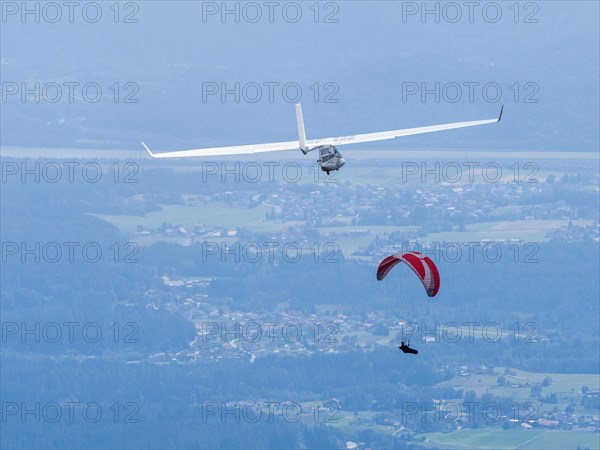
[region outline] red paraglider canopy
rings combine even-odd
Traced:
[[[377,280],[383,280],[392,269],[395,266],[400,262],[406,263],[417,275],[421,281],[429,297],[433,297],[438,293],[440,285],[440,279],[439,272],[433,261],[429,257],[425,256],[418,252],[406,252],[408,253],[391,255],[385,258],[380,264],[377,271]]]

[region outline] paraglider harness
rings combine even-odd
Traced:
[[[401,345],[399,347],[404,353],[417,354],[418,354],[418,351],[416,349],[410,348],[410,341],[409,339],[408,344],[405,344],[404,341],[401,341]]]

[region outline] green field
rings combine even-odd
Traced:
[[[254,208],[232,207],[222,203],[215,203],[208,205],[197,206],[179,205],[160,205],[161,210],[145,214],[145,216],[91,214],[113,224],[125,233],[134,233],[139,225],[149,228],[157,228],[164,222],[180,224],[190,229],[197,223],[234,229],[238,227],[259,226],[264,219],[266,213],[272,207],[265,205],[260,205]]]
[[[578,392],[585,385],[594,390],[600,389],[600,374],[575,374],[553,373],[539,373],[510,368],[511,372],[516,374],[514,376],[504,375],[509,382],[514,383],[525,383],[529,382],[531,386],[536,383],[541,383],[547,377],[552,378],[552,384],[544,388],[544,392],[571,392],[571,388]],[[496,367],[494,370],[495,375],[481,375],[457,376],[444,383],[455,386],[468,390],[477,390],[487,386],[496,389],[510,389],[513,393],[515,388],[496,387],[496,381],[497,377],[504,374],[505,367]],[[498,395],[495,391],[494,394]]]
[[[513,399],[514,402],[524,406],[531,402],[535,402],[539,413],[548,413],[555,409],[562,411],[570,404],[574,407],[576,414],[587,414],[598,415],[598,411],[586,410],[580,403],[581,398],[580,391],[583,386],[587,386],[593,390],[600,390],[600,375],[594,374],[533,373],[517,369],[510,369],[514,375],[504,375],[504,367],[495,367],[493,375],[481,374],[471,374],[467,376],[456,376],[441,384],[465,391],[472,390],[479,396],[485,393]],[[537,384],[541,384],[546,377],[551,378],[551,384],[542,388],[542,396],[556,394],[558,403],[541,403],[538,398],[531,395],[531,388]],[[497,384],[497,378],[502,375],[506,380],[506,385],[502,386]]]
[[[180,224],[191,231],[194,225],[201,224],[233,230],[237,228],[245,228],[255,232],[285,232],[291,227],[303,227],[304,221],[265,221],[265,215],[272,207],[264,204],[251,208],[230,206],[222,202],[206,205],[161,205],[161,210],[148,213],[143,216],[91,214],[118,227],[122,232],[133,235],[139,226],[152,230],[157,228],[164,222]],[[419,240],[423,242],[471,242],[519,239],[523,241],[547,241],[546,234],[569,224],[569,219],[560,220],[523,220],[476,223],[467,225],[462,232],[454,231],[429,234]],[[336,226],[314,227],[324,238],[336,243],[347,258],[355,251],[370,244],[376,236],[386,237],[393,232],[413,230],[414,226]],[[133,238],[141,245],[148,245],[159,240],[182,244],[190,244],[191,237],[170,237],[159,235],[143,236],[137,235]],[[346,234],[364,229],[368,232],[355,237]],[[588,220],[574,220],[572,224],[587,225],[592,222]]]
[[[485,222],[466,225],[464,232],[445,232],[428,234],[422,241],[441,242],[445,241],[452,242],[476,242],[487,239],[493,241],[502,239],[506,240],[515,239],[519,239],[523,241],[543,241],[547,240],[546,233],[559,229],[562,226],[568,225],[569,219],[559,219],[557,220],[522,220],[490,222]],[[593,222],[589,220],[575,220],[571,222],[575,225],[589,225]]]
[[[546,233],[557,230],[562,226],[567,226],[570,220],[520,220],[476,223],[467,225],[464,232],[455,231],[435,233],[431,233],[419,239],[422,243],[447,242],[479,242],[486,239],[491,241],[517,239],[526,242],[538,242],[547,240]],[[371,243],[376,236],[386,237],[393,232],[413,230],[417,227],[381,226],[350,226],[348,227],[321,227],[315,228],[323,234],[332,233],[345,233],[358,230],[368,230],[368,234],[355,237],[340,236],[336,241],[347,257],[354,251]],[[572,224],[584,226],[591,224],[590,220],[574,220]]]
[[[447,433],[428,433],[421,435],[426,439],[421,444],[429,447],[459,449],[544,449],[574,449],[579,447],[583,448],[596,449],[600,448],[600,437],[598,433],[586,432],[543,430],[523,430],[513,429],[509,430],[489,429],[466,429]]]

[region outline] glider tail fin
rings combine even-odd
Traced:
[[[295,105],[296,111],[296,116],[298,132],[299,140],[299,146],[301,150],[304,154],[307,154],[309,150],[306,146],[306,136],[303,118],[301,104],[299,103]]]

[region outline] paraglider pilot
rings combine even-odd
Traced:
[[[417,354],[418,354],[418,351],[416,349],[410,348],[410,340],[407,345],[406,343],[405,345],[404,341],[401,341],[401,345],[399,347],[404,353]]]

